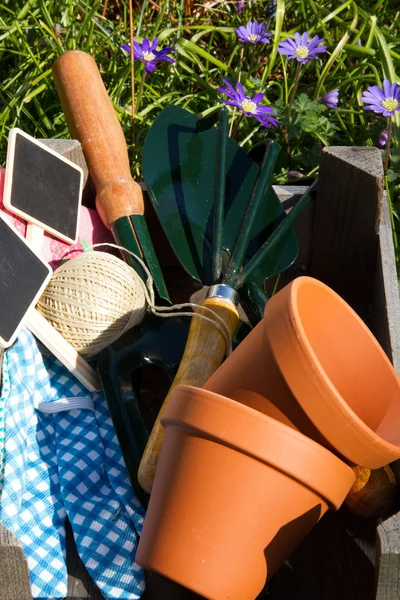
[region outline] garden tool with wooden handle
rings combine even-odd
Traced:
[[[164,430],[160,421],[164,409],[167,404],[172,390],[179,384],[186,384],[198,386],[203,385],[219,366],[223,360],[228,350],[227,344],[230,340],[226,339],[218,326],[194,316],[190,327],[183,357],[176,375],[155,422],[148,441],[139,467],[138,476],[139,483],[146,492],[150,493],[154,481],[158,458],[164,438]],[[227,113],[224,109],[220,114],[220,119],[218,137],[218,149],[216,167],[216,183],[214,191],[215,218],[214,229],[216,233],[213,238],[214,252],[214,258],[212,268],[218,278],[222,268],[222,210],[217,210],[223,206],[225,193],[225,180],[227,125]],[[239,321],[239,315],[236,307],[239,301],[238,295],[231,287],[223,285],[215,285],[210,288],[206,299],[200,304],[210,310],[204,311],[198,308],[196,312],[208,318],[215,312],[227,327],[229,337],[234,335]]]
[[[266,150],[261,168],[252,188],[252,192],[238,230],[229,260],[223,265],[223,229],[226,173],[227,114],[224,108],[219,115],[219,129],[216,160],[216,175],[214,195],[213,228],[211,262],[212,279],[217,282],[209,288],[208,295],[203,304],[221,316],[232,336],[237,326],[239,317],[236,307],[239,301],[237,281],[243,286],[248,283],[253,287],[257,285],[257,281],[248,281],[242,274],[242,267],[255,222],[259,214],[259,208],[265,194],[279,148],[276,144],[271,144]],[[210,324],[194,317],[192,321],[182,361],[170,391],[178,384],[202,386],[216,370],[224,358],[226,351],[226,344],[219,330]],[[155,423],[141,461],[138,476],[139,483],[150,494],[156,471],[158,456],[163,442],[164,432],[160,422],[161,414],[169,399],[169,392]],[[249,266],[248,273],[253,273],[255,268],[282,242],[298,212],[306,205],[309,198],[305,197],[300,204],[293,209],[292,214],[285,218],[269,237],[267,242],[254,255],[252,261],[248,262],[245,268]],[[261,308],[265,307],[266,297],[260,287],[259,291]],[[254,288],[251,294],[254,298]]]
[[[344,503],[351,512],[360,517],[370,519],[385,518],[397,511],[399,507],[400,494],[396,483],[396,479],[390,465],[373,470],[366,468],[357,466],[353,467],[356,477],[356,479],[346,498]]]
[[[183,357],[173,382],[160,410],[155,422],[143,454],[138,473],[138,481],[146,492],[151,493],[156,471],[158,458],[164,438],[164,429],[160,422],[163,411],[167,404],[172,390],[179,384],[199,386],[203,385],[217,369],[222,362],[227,352],[227,341],[221,330],[217,328],[219,321],[215,321],[216,325],[197,317],[193,316]],[[208,297],[200,304],[215,313],[222,318],[232,337],[235,332],[239,321],[239,315],[236,307],[238,300],[238,295],[229,286],[217,285],[209,288]],[[199,308],[194,311],[212,319],[212,314],[208,311],[203,311]]]
[[[154,481],[159,453],[161,449],[164,437],[164,430],[160,422],[161,415],[168,401],[170,393],[175,386],[181,384],[191,385],[200,387],[206,382],[222,363],[226,353],[226,344],[222,333],[214,326],[193,316],[183,357],[174,380],[153,427],[140,464],[138,475],[138,481],[145,491],[151,493],[152,486]],[[207,297],[201,304],[212,310],[223,319],[232,336],[239,322],[239,315],[236,307],[239,302],[239,294],[231,287],[234,283],[233,272],[237,271],[235,265],[231,263],[232,271],[227,270],[226,283],[217,284],[209,288]],[[278,227],[254,258],[254,263],[250,261],[242,271],[238,270],[236,277],[243,285],[246,281],[244,271],[251,273],[264,253],[270,252],[281,240],[299,214],[309,202],[312,190],[317,184],[313,184],[284,221]],[[265,301],[265,294],[259,289],[260,301]],[[263,186],[262,175],[257,184]],[[233,257],[238,256],[234,251]],[[254,295],[254,289],[250,292]]]
[[[95,61],[89,54],[81,51],[71,50],[60,56],[53,65],[53,75],[55,83],[71,136],[80,141],[90,174],[96,189],[96,207],[103,222],[112,232],[117,243],[142,258],[151,272],[158,294],[161,298],[169,300],[168,294],[157,257],[145,222],[143,196],[139,184],[132,179],[125,137]],[[125,259],[146,281],[146,275],[137,261],[126,252]]]

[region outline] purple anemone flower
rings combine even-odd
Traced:
[[[304,176],[303,175],[301,172],[294,170],[290,170],[289,172],[288,170],[287,176],[288,180],[295,180],[300,178]]]
[[[323,94],[320,100],[326,107],[332,109],[336,109],[338,106],[339,93],[339,89],[335,89],[330,91]]]
[[[277,4],[277,0],[271,0],[270,3],[267,8],[265,14],[266,17],[271,17],[276,15]]]
[[[236,7],[237,12],[239,15],[243,12],[245,4],[245,0],[237,0]]]
[[[371,110],[378,114],[382,114],[386,117],[393,117],[396,111],[400,112],[400,86],[396,83],[391,84],[389,80],[384,79],[383,88],[376,85],[368,87],[368,90],[363,92],[361,100],[365,105],[364,110]]]
[[[248,21],[247,26],[240,26],[235,32],[240,42],[245,43],[253,44],[254,45],[258,43],[270,43],[271,33],[265,33],[266,27],[265,23],[259,23],[256,21]]]
[[[278,48],[278,52],[282,55],[287,55],[288,60],[294,59],[303,64],[307,63],[310,60],[318,58],[318,54],[326,51],[327,47],[324,45],[320,45],[324,40],[323,38],[319,38],[316,34],[311,40],[307,31],[302,34],[296,32],[294,40],[288,38],[283,42],[279,43]]]
[[[143,38],[142,45],[135,41],[133,42],[134,48],[134,59],[139,60],[145,64],[145,70],[148,72],[153,72],[156,68],[158,62],[163,61],[173,63],[176,61],[167,55],[175,51],[173,46],[169,46],[159,51],[156,50],[158,42],[158,38],[155,38],[152,44],[147,38]],[[120,48],[130,53],[130,46],[123,44]]]
[[[377,144],[379,148],[383,149],[386,147],[388,140],[388,131],[389,130],[385,129],[379,135]]]
[[[276,116],[272,108],[268,106],[258,106],[264,97],[264,93],[258,93],[252,98],[246,95],[240,82],[236,83],[236,91],[227,79],[222,79],[227,88],[217,88],[218,91],[227,96],[230,100],[221,100],[224,104],[236,107],[242,111],[243,115],[255,117],[262,125],[268,128],[272,125],[277,127],[278,123],[277,118],[273,118]]]

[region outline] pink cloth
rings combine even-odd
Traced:
[[[89,246],[101,242],[115,243],[110,231],[106,228],[95,210],[82,206],[80,213],[80,219],[78,231],[78,242],[73,246],[55,238],[46,232],[44,234],[43,246],[41,255],[43,259],[49,263],[53,270],[61,264],[63,257],[68,260],[79,254]],[[3,198],[5,175],[5,169],[0,167],[0,214],[10,223],[25,237],[26,233],[26,221],[17,216],[12,214],[4,208]]]

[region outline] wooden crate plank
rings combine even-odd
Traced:
[[[378,240],[377,229],[381,208],[383,189],[383,170],[380,150],[376,148],[350,147],[326,147],[322,153],[313,234],[311,245],[312,250],[310,266],[310,274],[324,282],[335,290],[364,318],[368,317],[368,301],[372,297]]]
[[[400,596],[400,515],[398,514],[386,520],[378,526],[377,537],[378,544],[379,562],[377,590],[376,600],[399,600]]]
[[[32,599],[28,569],[22,546],[19,540],[7,529],[0,523],[0,600],[30,600]]]
[[[382,201],[381,219],[379,226],[379,240],[377,262],[372,301],[371,320],[371,328],[380,343],[387,353],[400,377],[400,312],[399,289],[396,268],[395,254],[394,247],[389,205],[386,193],[384,193]]]
[[[293,226],[293,231],[297,239],[299,251],[294,263],[276,277],[272,277],[265,282],[265,289],[267,294],[271,295],[274,289],[277,279],[279,278],[277,289],[280,289],[297,277],[308,274],[311,255],[311,241],[313,228],[315,208],[315,193],[312,200],[296,220]],[[307,191],[309,186],[273,186],[274,189],[286,212],[289,213],[292,208],[297,202]]]
[[[379,236],[378,254],[371,315],[371,329],[395,366],[397,372],[400,376],[400,309],[399,292],[390,215],[390,209],[386,193],[383,197]],[[380,523],[377,528],[377,553],[378,557],[377,572],[377,587],[376,600],[399,600],[400,596],[400,514],[398,513]],[[391,465],[398,483],[400,483],[400,460]]]
[[[344,508],[338,513],[330,513],[326,514],[293,554],[280,569],[270,582],[269,600],[375,600],[375,522],[358,519],[349,514]]]

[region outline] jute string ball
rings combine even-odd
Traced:
[[[116,340],[129,329],[142,321],[146,308],[146,302],[143,283],[135,270],[123,261],[112,254],[96,251],[84,253],[68,261],[55,270],[47,287],[38,302],[37,308],[41,313],[53,326],[83,357],[91,358]]]

